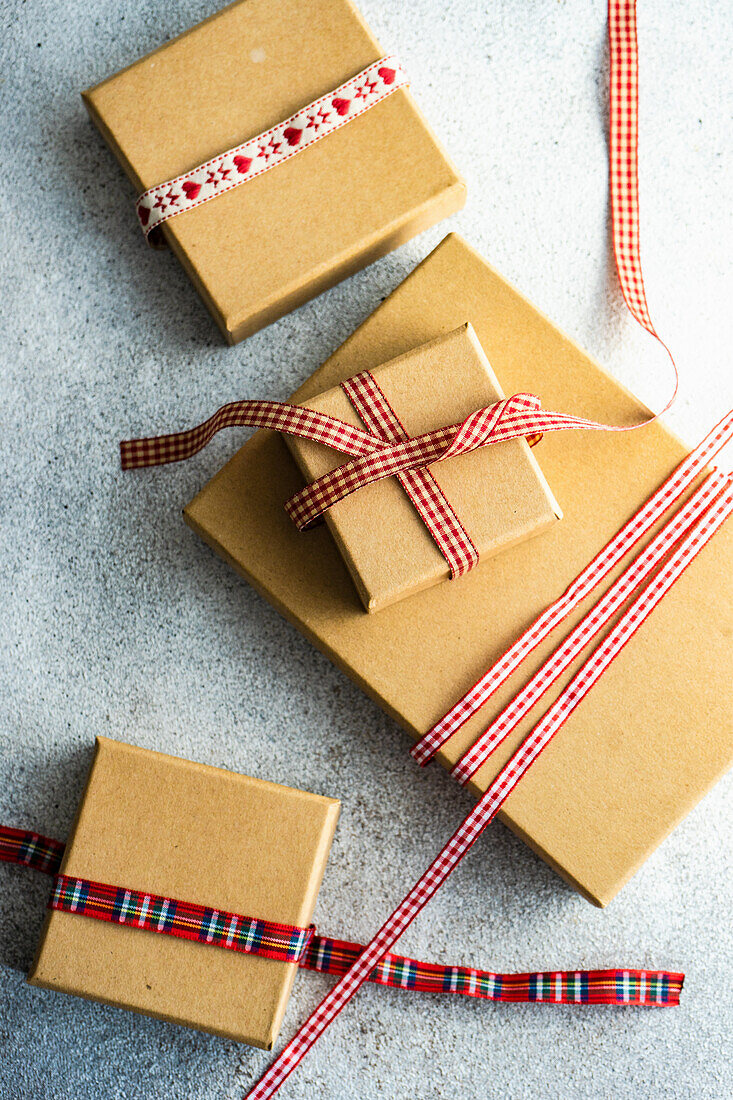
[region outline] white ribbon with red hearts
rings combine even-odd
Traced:
[[[269,130],[185,173],[144,192],[137,200],[136,209],[143,232],[148,240],[151,233],[171,217],[192,209],[270,170],[356,118],[400,88],[410,84],[407,75],[395,57],[389,56],[377,61],[348,81]]]

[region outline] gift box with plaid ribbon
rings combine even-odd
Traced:
[[[60,869],[37,955],[29,980],[33,984],[109,1003],[270,1049],[276,1039],[305,944],[301,943],[312,917],[338,816],[339,801],[99,737],[92,768]],[[210,950],[224,939],[232,950]]]
[[[686,449],[660,421],[629,433],[573,431],[545,435],[535,451],[564,515],[540,536],[512,546],[458,580],[440,583],[367,616],[327,526],[300,533],[285,513],[282,503],[303,488],[303,477],[277,433],[259,432],[245,444],[184,510],[188,523],[411,734],[421,739],[568,586],[686,456]],[[562,734],[502,806],[501,819],[590,901],[604,906],[732,762],[730,710],[733,530],[729,523],[703,551],[565,724]],[[435,249],[293,396],[297,404],[311,403],[321,393],[470,322],[506,394],[537,394],[544,407],[619,425],[637,424],[649,411],[493,270],[471,246],[452,234]],[[557,636],[536,646],[516,673],[439,749],[438,760],[452,769],[554,651]],[[469,780],[472,791],[483,793],[545,710],[543,698]],[[615,578],[610,576],[561,624],[560,638],[573,629]],[[557,686],[565,686],[575,669],[570,667]]]
[[[372,612],[450,577],[455,581],[493,555],[551,527],[562,513],[526,440],[517,438],[497,446],[481,448],[411,472],[409,479],[386,478],[364,487],[340,500],[324,514],[366,609]],[[505,397],[470,322],[307,401],[306,406],[389,439],[413,438],[449,424],[458,423],[479,408],[493,405]],[[287,435],[283,436],[309,483],[343,464],[345,456],[314,441]]]

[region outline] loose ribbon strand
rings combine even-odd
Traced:
[[[514,753],[446,845],[339,982],[327,995],[248,1094],[248,1100],[266,1100],[273,1095],[364,982],[368,974],[403,933],[452,872],[496,815],[504,802],[578,705],[656,606],[733,510],[733,485],[729,487],[682,542],[673,556],[576,675],[555,703]]]
[[[454,733],[477,712],[520,666],[527,656],[551,634],[598,586],[694,483],[706,466],[733,438],[733,410],[731,410],[681,463],[660,487],[598,553],[573,581],[562,595],[548,607],[499,659],[410,750],[413,757],[421,766],[427,764]]]
[[[390,917],[337,986],[333,988],[248,1095],[248,1100],[266,1100],[275,1092],[364,981],[364,967],[373,964],[388,950],[444,881],[493,817],[508,794],[621,649],[733,509],[733,492],[729,486],[678,545],[669,560],[590,658],[497,776],[445,848]],[[637,152],[638,138],[638,61],[635,0],[608,0],[608,18],[611,65],[610,90],[610,182],[615,256],[624,298],[634,318],[661,343],[649,316],[640,268]],[[678,372],[670,351],[664,344],[675,373],[674,393],[663,411],[669,408],[677,392]]]

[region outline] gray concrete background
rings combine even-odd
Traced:
[[[408,760],[406,737],[184,527],[179,510],[246,435],[229,432],[192,463],[134,478],[120,476],[116,445],[121,436],[184,425],[239,395],[285,398],[452,227],[459,230],[548,314],[657,408],[672,385],[663,355],[627,316],[616,287],[608,238],[605,135],[605,4],[550,0],[420,0],[408,6],[365,0],[361,8],[386,47],[405,60],[418,100],[469,182],[466,211],[235,349],[226,349],[174,258],[145,249],[133,214],[131,190],[82,109],[78,92],[213,11],[217,0],[27,0],[6,0],[0,15],[2,62],[2,321],[0,664],[0,820],[65,836],[98,733],[340,797],[344,807],[316,916],[324,931],[367,939],[471,804],[440,769],[420,771]],[[731,1094],[730,803],[725,782],[704,800],[605,912],[592,909],[502,827],[495,824],[408,933],[402,947],[423,957],[510,969],[628,964],[681,968],[689,973],[682,1007],[668,1012],[500,1006],[364,989],[282,1092],[286,1097],[726,1097]],[[667,421],[691,444],[733,403],[731,293],[730,7],[726,3],[647,0],[641,6],[643,248],[651,312],[679,358],[682,395]],[[45,880],[0,867],[0,1094],[12,1100],[77,1097],[208,1100],[239,1097],[269,1061],[261,1051],[24,985],[48,894]],[[287,1013],[283,1036],[290,1036],[328,987],[320,976],[301,975]]]

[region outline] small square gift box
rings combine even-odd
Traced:
[[[407,75],[396,58],[386,55],[349,0],[240,0],[83,94],[88,111],[136,188],[139,224],[151,243],[167,243],[181,262],[228,342],[241,340],[463,206],[466,188],[432,135],[409,93]]]
[[[450,577],[458,578],[485,559],[551,527],[563,515],[526,440],[518,437],[499,446],[481,447],[401,476],[379,479],[342,498],[325,512],[325,517],[367,611],[373,612]],[[307,407],[365,429],[386,440],[414,439],[446,425],[461,424],[474,412],[499,402],[505,397],[472,327],[469,323],[353,378],[304,403]],[[320,443],[293,435],[283,436],[309,484],[344,464],[344,456]]]
[[[105,1002],[270,1049],[277,1036],[301,956],[313,931],[309,927],[339,813],[339,801],[98,737],[94,762],[64,857],[29,982],[33,984]]]

